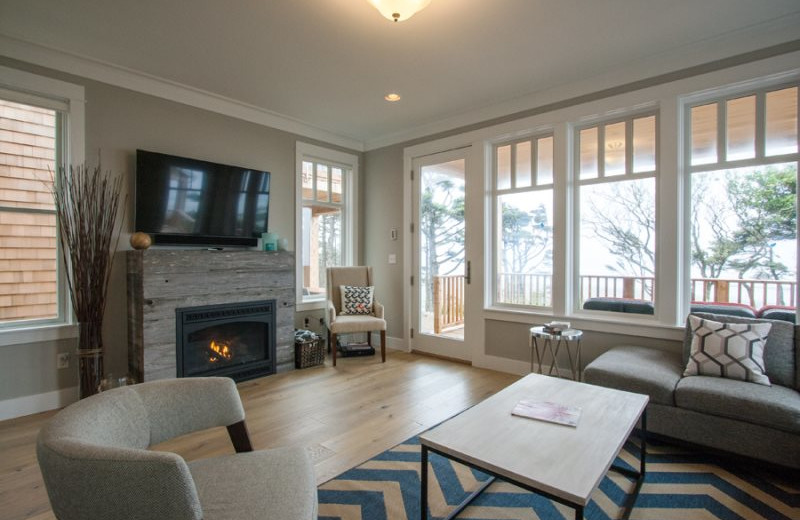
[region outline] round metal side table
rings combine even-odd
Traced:
[[[538,365],[538,373],[543,374],[545,357],[549,354],[551,361],[547,375],[560,376],[558,364],[558,354],[562,346],[566,350],[569,361],[569,368],[573,380],[580,381],[582,376],[582,371],[580,358],[581,352],[581,340],[583,332],[577,329],[567,329],[558,334],[552,334],[545,331],[543,326],[535,326],[530,329],[529,345],[531,352],[531,372],[534,372],[534,365]]]

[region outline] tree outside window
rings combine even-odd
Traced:
[[[767,305],[794,306],[796,270],[797,165],[792,163],[752,168],[745,168],[698,173],[693,175],[691,236],[692,286],[692,300],[698,302],[741,303],[756,309]]]
[[[421,295],[423,312],[433,313],[434,291],[433,278],[464,274],[465,250],[465,223],[464,219],[465,201],[465,179],[430,168],[424,168],[422,174],[422,192],[420,198],[420,230],[421,246],[420,268],[421,286],[425,288]]]

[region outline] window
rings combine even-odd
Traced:
[[[466,169],[468,182],[479,181],[483,196],[469,201],[468,216],[482,219],[484,243],[482,267],[472,273],[479,280],[485,320],[530,324],[562,319],[587,330],[678,339],[690,307],[704,303],[739,304],[759,311],[764,307],[789,307],[787,315],[798,306],[797,171],[800,160],[800,73],[790,58],[768,65],[761,60],[725,71],[698,75],[606,96],[604,91],[558,104],[561,108],[535,110],[528,116],[405,148],[405,159],[470,146],[475,161]]]
[[[494,303],[499,304],[550,307],[552,303],[553,245],[553,135],[549,134],[510,143],[494,145],[494,158],[495,256],[495,286]]]
[[[798,143],[798,85],[786,85],[690,103],[685,107],[689,154],[687,170],[690,174],[690,307],[711,303],[745,305],[755,311],[772,306],[796,308],[797,302],[797,191]]]
[[[0,345],[68,337],[70,333],[53,326],[72,323],[58,252],[56,217],[49,186],[53,172],[59,165],[77,163],[83,160],[83,88],[78,86],[0,66],[5,87],[0,89],[0,329]]]
[[[56,134],[58,114],[55,110],[0,99],[0,251],[0,323],[7,324],[35,320],[51,320],[59,318],[57,271],[57,242],[55,210],[48,183],[57,163],[58,138]]]
[[[297,147],[298,190],[297,257],[298,303],[320,302],[326,299],[326,268],[353,264],[356,250],[354,225],[355,219],[355,194],[357,171],[357,157],[352,155],[298,142]]]
[[[578,305],[586,309],[613,311],[638,311],[642,314],[653,314],[655,281],[656,217],[656,179],[658,168],[657,115],[652,113],[575,128],[576,156],[576,196],[578,212],[576,240]],[[635,301],[623,304],[620,299]],[[610,305],[608,298],[617,300]]]

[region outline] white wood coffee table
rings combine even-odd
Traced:
[[[607,472],[637,423],[641,419],[640,467],[638,472],[615,466],[616,470],[636,480],[636,487],[626,502],[624,518],[628,518],[645,476],[646,436],[646,408],[648,396],[535,374],[530,374],[461,414],[420,435],[421,449],[421,519],[427,519],[428,451],[434,452],[493,476],[453,511],[447,518],[454,518],[497,477],[576,509],[575,519],[581,520],[591,496]],[[577,427],[563,425],[510,415],[512,410],[521,399],[552,402],[582,409]]]

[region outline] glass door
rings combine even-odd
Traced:
[[[471,360],[471,349],[464,343],[467,308],[465,304],[469,288],[471,266],[466,253],[468,234],[465,215],[466,201],[466,150],[457,150],[415,159],[413,163],[413,203],[414,273],[412,289],[413,336],[410,341],[413,350],[461,360]]]

